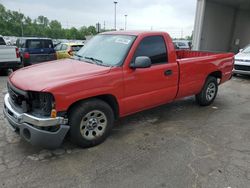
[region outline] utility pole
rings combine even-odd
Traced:
[[[106,30],[105,25],[105,20],[104,23],[104,32]]]
[[[21,26],[21,35],[23,38],[23,17],[21,20],[21,24],[20,22]],[[19,14],[21,14],[21,10],[19,8]]]
[[[114,18],[114,28],[116,31],[116,6],[118,2],[116,1],[114,1],[114,9],[115,13]]]
[[[125,15],[125,32],[127,28],[127,16],[129,15],[125,14],[124,17]]]

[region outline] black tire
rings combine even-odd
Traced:
[[[207,106],[211,104],[212,104],[215,99],[217,95],[218,89],[218,85],[217,78],[210,76],[209,76],[206,81],[203,87],[203,88],[200,93],[196,95],[196,100],[199,105],[203,106]]]
[[[99,99],[92,99],[84,101],[78,103],[70,109],[69,114],[70,136],[71,141],[76,144],[83,148],[92,147],[97,145],[103,142],[108,136],[112,129],[114,122],[114,113],[111,107],[105,102]],[[104,119],[98,119],[100,114],[102,115],[99,117]],[[91,116],[93,112],[95,115]],[[86,117],[88,119],[85,121]],[[106,120],[106,125],[104,125]],[[102,129],[99,128],[102,127]],[[88,131],[88,136],[87,134]]]
[[[24,67],[25,66],[21,65],[18,67],[12,68],[13,72],[20,69]]]
[[[12,68],[12,70],[13,72],[21,68],[17,67],[14,67],[16,68]]]
[[[0,76],[8,76],[8,69],[0,69]]]

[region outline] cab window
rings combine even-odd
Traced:
[[[60,51],[62,46],[63,45],[59,44],[57,45],[56,45],[55,49],[56,51]]]
[[[134,55],[133,60],[134,61],[136,57],[141,56],[146,56],[150,58],[153,66],[155,64],[160,64],[167,63],[168,61],[167,51],[164,39],[162,36],[149,36],[151,37],[146,37],[143,39],[142,40],[138,46]]]
[[[28,48],[35,48],[36,49],[43,48],[41,40],[29,40],[27,41],[28,45],[27,44]]]

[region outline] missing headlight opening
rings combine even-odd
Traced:
[[[29,93],[30,99],[29,97],[29,102],[31,106],[31,113],[42,116],[50,116],[51,114],[51,112],[55,105],[54,103],[54,99],[53,95],[49,93],[37,92],[31,92]]]

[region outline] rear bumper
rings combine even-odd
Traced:
[[[69,130],[69,126],[67,124],[67,120],[62,117],[52,118],[40,118],[24,113],[21,114],[14,110],[11,105],[9,101],[9,94],[6,94],[5,98],[4,99],[4,109],[3,111],[4,115],[8,121],[10,126],[12,130],[20,134],[20,136],[33,145],[42,147],[47,148],[55,148],[60,146]],[[55,131],[49,131],[43,129],[46,127],[50,127],[52,126],[58,126],[59,128]]]
[[[0,62],[0,69],[5,69],[18,68],[22,67],[22,63],[19,61],[13,61],[9,62]]]
[[[52,61],[56,60],[57,58],[55,53],[51,54],[47,54],[39,55],[30,55],[30,58],[27,59],[23,58],[24,67],[25,66],[27,66],[36,64],[45,62]]]
[[[250,75],[250,71],[246,71],[233,69],[233,73],[236,74],[249,75]]]

